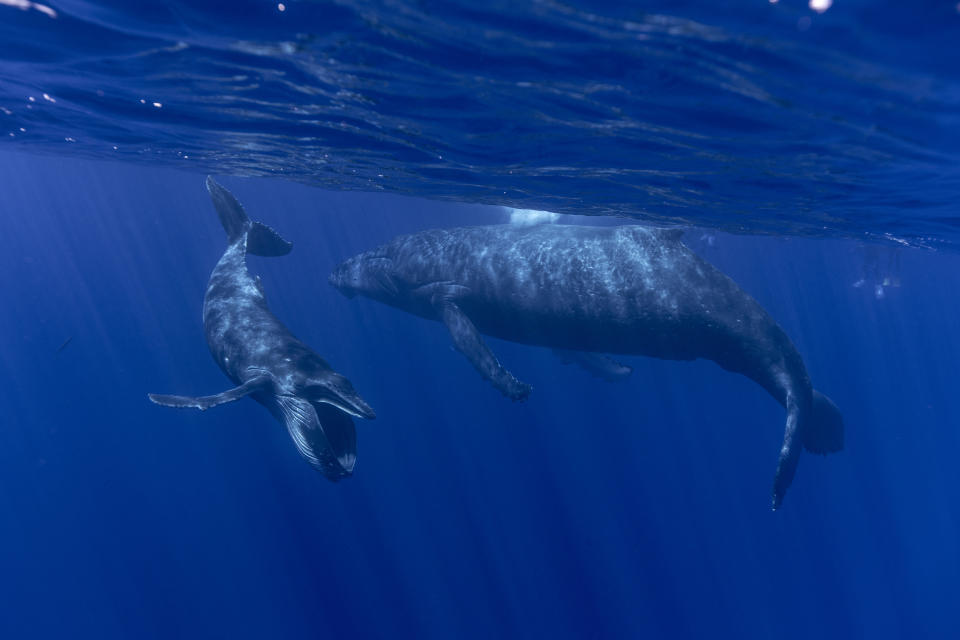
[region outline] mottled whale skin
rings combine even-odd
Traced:
[[[710,359],[727,370],[745,375],[763,387],[787,410],[786,430],[773,489],[773,509],[779,506],[795,472],[802,445],[818,454],[837,451],[843,447],[843,421],[832,401],[814,391],[802,359],[787,335],[762,307],[727,276],[688,249],[681,241],[682,231],[633,226],[597,227],[552,224],[527,227],[506,225],[430,230],[402,237],[345,261],[330,275],[330,283],[347,296],[362,295],[423,317],[446,323],[456,346],[495,387],[512,399],[523,400],[531,390],[505,369],[484,343],[480,334],[585,355],[581,363],[610,380],[630,373],[628,369],[598,354],[629,354],[676,360]]]
[[[239,202],[224,188],[208,176],[207,187],[228,237],[228,246],[210,276],[203,307],[203,323],[210,352],[221,370],[238,386],[217,395],[202,397],[149,394],[150,400],[162,406],[205,409],[249,396],[266,407],[277,420],[285,424],[301,455],[315,468],[334,481],[352,474],[356,458],[356,433],[351,416],[373,418],[374,413],[345,377],[335,371],[317,354],[293,335],[269,310],[259,279],[251,278],[246,265],[246,255],[280,256],[290,252],[291,245],[266,226],[250,221]]]

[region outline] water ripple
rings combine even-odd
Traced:
[[[55,16],[19,2],[0,2],[0,132],[10,149],[150,163],[206,172],[277,176],[335,189],[373,190],[582,214],[607,214],[759,232],[956,240],[958,220],[954,205],[960,185],[960,79],[945,55],[960,34],[960,16],[937,3],[847,2],[821,14],[788,3],[735,2],[706,7],[683,2],[646,3],[645,9],[604,2],[287,2],[283,11],[268,1],[135,3],[68,0],[49,5]]]

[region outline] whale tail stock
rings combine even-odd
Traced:
[[[292,248],[292,244],[284,239],[275,231],[269,227],[259,222],[251,222],[243,207],[235,197],[225,188],[214,180],[211,175],[206,178],[206,186],[210,195],[219,218],[227,234],[228,242],[232,244],[240,240],[246,235],[246,247],[247,253],[260,256],[271,257],[276,257],[288,254]]]
[[[840,451],[844,444],[844,426],[842,416],[835,404],[826,396],[813,389],[810,408],[805,418],[801,417],[800,405],[788,400],[786,432],[774,481],[772,509],[776,511],[782,503],[785,494],[793,479],[801,451],[799,444],[809,452],[823,455]],[[799,434],[801,443],[796,442]]]

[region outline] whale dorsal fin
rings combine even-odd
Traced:
[[[273,381],[272,377],[268,375],[262,375],[251,379],[234,388],[215,395],[201,397],[155,394],[148,394],[149,399],[156,404],[169,407],[180,408],[195,408],[203,411],[218,405],[238,400],[252,393],[272,387]]]

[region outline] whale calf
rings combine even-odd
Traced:
[[[802,447],[817,453],[835,452],[843,447],[843,419],[833,402],[813,389],[803,361],[785,332],[751,296],[681,242],[682,231],[633,226],[599,227],[565,225],[491,226],[431,230],[396,238],[389,243],[346,260],[333,271],[328,281],[350,298],[358,294],[446,325],[455,346],[489,382],[511,399],[524,400],[532,389],[504,368],[485,343],[481,334],[521,343],[553,348],[563,354],[578,352],[592,354],[579,362],[598,375],[615,380],[629,374],[629,369],[601,354],[634,354],[674,360],[710,359],[727,370],[745,375],[763,387],[787,410],[786,428],[773,488],[772,507],[778,509],[795,473]]]
[[[155,403],[171,407],[205,409],[249,396],[266,407],[277,420],[284,423],[301,455],[315,468],[334,481],[352,474],[356,458],[356,433],[351,417],[375,418],[374,411],[357,393],[347,378],[336,372],[323,359],[297,338],[269,311],[259,279],[249,276],[246,265],[246,255],[283,256],[293,247],[269,227],[249,220],[243,208],[230,192],[208,177],[206,185],[228,238],[228,246],[210,276],[203,307],[203,324],[210,352],[221,369],[238,386],[218,394],[204,397],[151,394],[147,397]]]

